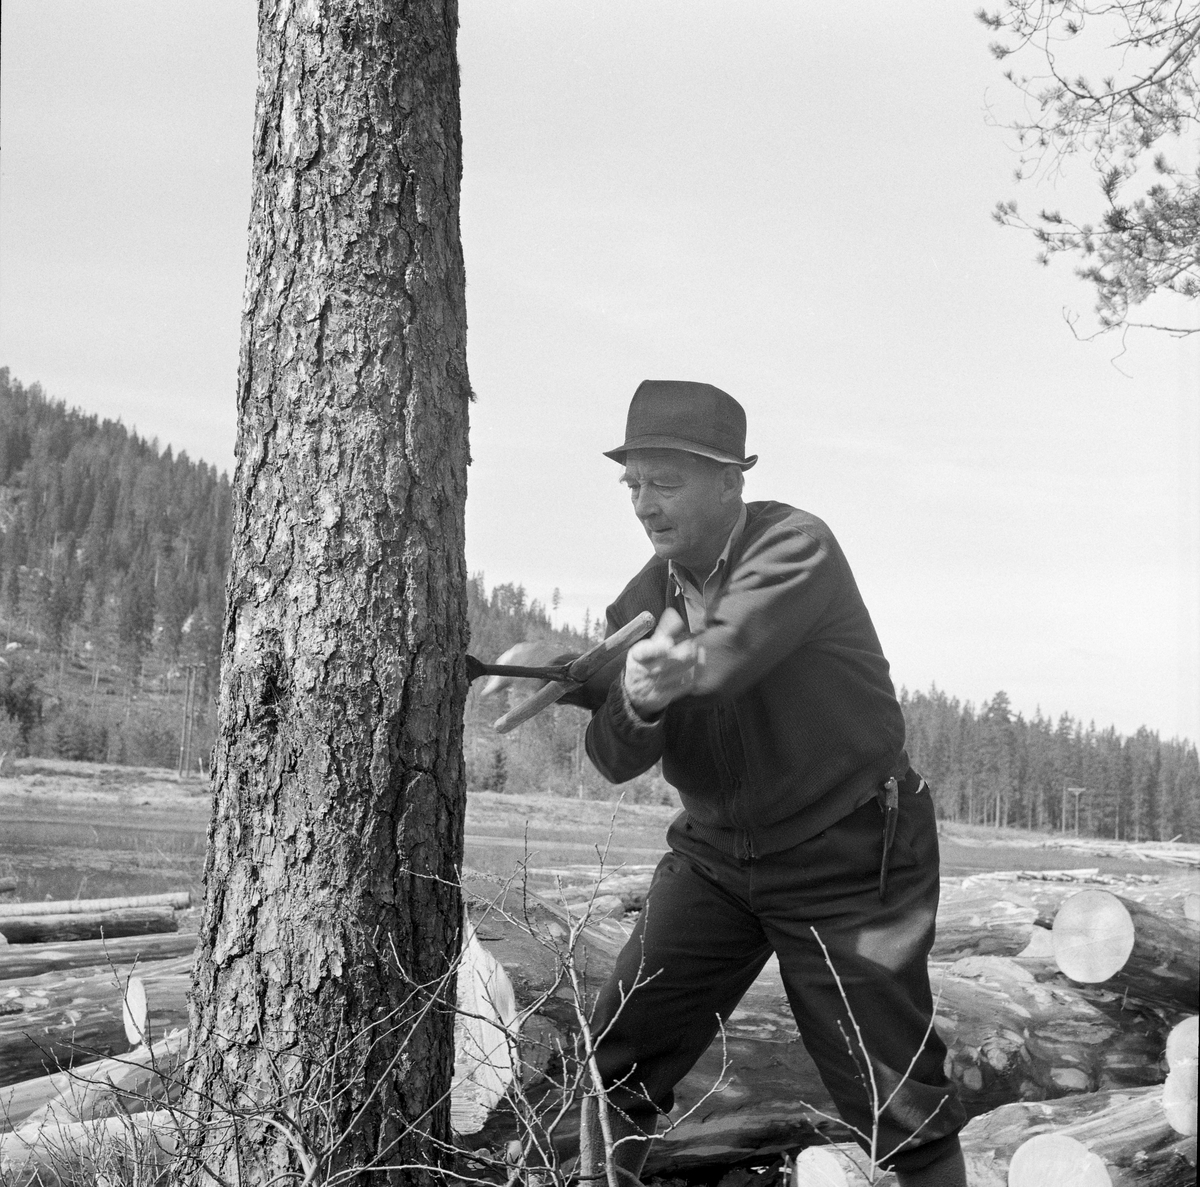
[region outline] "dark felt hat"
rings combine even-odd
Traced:
[[[630,404],[624,444],[605,452],[606,456],[624,465],[626,452],[641,449],[677,449],[749,469],[758,460],[756,455],[745,456],[746,417],[742,406],[725,392],[709,384],[686,381],[645,380],[639,385]]]

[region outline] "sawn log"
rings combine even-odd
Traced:
[[[179,1098],[184,1087],[183,1062],[187,1048],[187,1029],[178,1029],[149,1047],[141,1046],[125,1054],[0,1088],[0,1132],[22,1129],[27,1133],[48,1123],[66,1123],[96,1119],[119,1112],[136,1113]]]
[[[1072,980],[1083,983],[1102,983],[1146,1002],[1192,1013],[1200,1009],[1200,925],[1180,915],[1164,916],[1136,902],[1101,890],[1084,890],[1066,899],[1055,917],[1053,931],[1054,956],[1060,970]]]
[[[0,916],[0,934],[4,935],[11,945],[114,938],[155,933],[166,933],[178,930],[178,923],[174,911],[169,907],[153,907],[116,910],[86,914],[74,913],[51,915]]]
[[[96,899],[52,900],[33,902],[12,902],[0,903],[0,919],[19,916],[82,914],[93,914],[125,909],[165,907],[174,910],[187,910],[191,904],[191,897],[188,891],[148,895]]]
[[[0,984],[9,979],[28,977],[55,971],[113,966],[120,968],[138,962],[151,962],[194,954],[198,936],[193,932],[182,932],[89,940],[20,945],[0,949]]]

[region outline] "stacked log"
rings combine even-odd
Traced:
[[[1068,898],[1057,913],[1053,928],[1054,954],[1059,968],[1069,979],[1083,983],[1106,983],[1144,1002],[1190,1012],[1200,1009],[1200,926],[1181,916],[1171,917],[1158,914],[1133,901],[1102,890],[1084,890]]]
[[[98,913],[41,914],[0,917],[0,932],[11,945],[35,943],[66,942],[172,932],[178,929],[174,911],[168,907],[119,909]]]
[[[937,936],[933,956],[948,959],[964,955],[1016,955],[1028,945],[1035,925],[1050,928],[1054,913],[1064,897],[1078,887],[1074,883],[1056,886],[1057,894],[1036,904],[1031,896],[996,892],[985,886],[959,890],[960,879],[947,880],[938,914]],[[603,874],[599,870],[590,881],[565,886],[545,896],[549,901],[565,903],[575,914],[589,908],[592,919],[611,915],[618,906],[624,913],[641,910],[652,880],[652,872]],[[548,875],[560,872],[531,870],[532,875]]]
[[[969,897],[953,897],[939,904],[936,926],[936,934],[932,956],[937,959],[950,960],[969,955],[1016,956],[1029,946],[1038,920],[1038,912],[1035,907],[987,894],[975,894]]]
[[[1041,981],[1017,960],[999,957],[968,957],[948,965],[931,965],[931,982],[940,997],[935,1025],[949,1052],[948,1068],[971,1116],[1014,1100],[1045,1099],[1069,1093],[1144,1086],[1162,1081],[1159,1060],[1165,1038],[1163,1024],[1152,1015],[1132,1014],[1123,1019],[1106,1012],[1059,978]]]
[[[1191,933],[1174,932],[1175,955],[1150,922],[1150,909],[1115,898],[1131,921],[1143,934],[1144,957],[1099,983],[1073,984],[1051,962],[1027,956],[1062,894],[1012,901],[969,887],[944,895],[932,980],[939,1000],[938,1031],[949,1049],[948,1066],[971,1115],[986,1114],[990,1128],[972,1129],[968,1150],[1006,1173],[1017,1153],[1005,1125],[1028,1137],[1060,1131],[1118,1168],[1141,1150],[1140,1167],[1185,1166],[1189,1139],[1172,1132],[1163,1104],[1164,1046],[1171,1069],[1176,1115],[1185,1116],[1195,1090],[1195,1038],[1167,1038],[1168,1022],[1177,1020],[1181,1001],[1178,950]],[[620,913],[640,905],[649,877],[629,875],[548,900],[477,877],[464,877],[470,936],[459,992],[472,995],[460,1031],[453,1114],[468,1147],[500,1149],[519,1135],[513,1109],[503,1096],[520,1097],[522,1110],[547,1115],[565,1110],[554,1131],[559,1158],[573,1155],[578,1125],[572,1052],[581,1020],[610,971],[630,926],[617,918],[588,923],[580,918],[606,894]],[[732,1017],[723,1036],[678,1087],[673,1124],[652,1149],[648,1175],[714,1163],[731,1164],[823,1139],[845,1139],[845,1127],[818,1114],[834,1109],[797,1034],[776,965],[772,960]],[[0,1006],[0,1066],[6,1079],[11,1062],[5,1036],[42,1028],[20,1075],[35,1075],[87,1047],[91,1058],[126,1049],[120,1006],[131,960],[171,952],[178,956],[141,970],[150,1006],[152,1034],[186,1023],[186,993],[193,936],[164,935],[62,944],[13,946],[0,952]],[[50,1080],[42,1079],[38,1090],[8,1089],[16,1123],[47,1104]],[[143,1068],[128,1073],[144,1109],[169,1090]],[[92,965],[124,960],[121,977],[88,968],[71,953],[86,949]],[[69,1125],[68,1105],[41,1115]],[[1168,923],[1191,926],[1179,911]],[[1173,1179],[1137,1179],[1161,1187]],[[89,1124],[103,1110],[89,1105]]]
[[[992,875],[978,875],[962,879],[942,879],[939,918],[958,901],[977,899],[1008,902],[1016,906],[1035,909],[1035,926],[1051,929],[1055,915],[1064,900],[1080,888],[1078,881],[1042,880],[1026,880],[1008,876],[1002,879]]]
[[[943,880],[933,958],[952,959],[967,955],[1019,955],[1032,940],[1037,940],[1036,928],[1050,929],[1063,902],[1080,891],[1080,884],[1099,881],[1121,890],[1122,899],[1169,920],[1188,915],[1196,875],[1180,875],[1166,880],[1151,876],[1129,880],[1114,877],[1102,878],[1097,869],[1061,871],[1009,872]],[[589,880],[562,887],[544,897],[555,903],[563,902],[577,915],[588,908],[593,919],[641,910],[652,879],[651,872],[603,874],[599,869]],[[531,876],[563,875],[566,871],[530,871]]]
[[[1200,872],[1192,871],[1166,875],[1100,875],[1098,868],[1065,871],[1000,871],[960,878],[942,878],[942,902],[985,895],[1002,898],[1015,904],[1038,907],[1038,925],[1051,928],[1054,917],[1066,898],[1083,888],[1101,887],[1168,917],[1183,915],[1191,919],[1189,904],[1200,890]]]
[[[168,908],[172,910],[187,910],[191,905],[191,892],[184,891],[150,895],[113,897],[96,899],[52,900],[0,904],[0,919],[17,916],[80,914],[101,913],[116,910],[140,908]]]
[[[1060,980],[1042,983],[1019,961],[999,957],[968,957],[952,963],[936,962],[931,966],[932,985],[939,996],[937,1029],[948,1049],[947,1070],[971,1116],[1022,1098],[1044,1099],[1108,1088],[1133,1088],[1160,1083],[1164,1029],[1157,1019],[1138,1014],[1116,1019]],[[814,1110],[833,1112],[832,1104],[796,1032],[776,965],[771,961],[729,1022],[724,1048],[712,1046],[677,1089],[676,1119],[703,1102],[702,1110],[659,1139],[651,1158],[661,1171],[707,1161],[735,1162],[795,1145],[813,1127],[830,1136],[846,1133],[840,1125],[817,1118]]]
[[[1009,1171],[1016,1155],[1030,1140],[1052,1134],[1073,1140],[1102,1162],[1115,1184],[1135,1182],[1150,1187],[1195,1183],[1196,1152],[1194,1139],[1180,1138],[1163,1116],[1161,1088],[1152,1087],[1133,1091],[1111,1091],[1048,1102],[1022,1102],[1009,1104],[969,1123],[963,1134],[963,1143],[975,1163]],[[1016,1178],[1012,1187],[1027,1187],[1033,1178]],[[1044,1187],[1044,1173],[1037,1186]],[[1057,1181],[1071,1181],[1064,1174]]]
[[[1042,847],[1083,852],[1099,856],[1126,859],[1132,856],[1145,861],[1158,861],[1193,868],[1200,868],[1200,845],[1182,843],[1171,841],[1161,842],[1151,841],[1143,842],[1111,841],[1107,842],[1096,838],[1074,838],[1060,837],[1044,842]]]
[[[193,954],[197,943],[196,932],[142,935],[117,938],[21,945],[0,950],[0,981],[58,971],[93,968],[99,966],[121,966]]]
[[[178,1100],[184,1087],[181,1070],[187,1047],[187,1029],[177,1029],[150,1046],[140,1046],[126,1054],[25,1081],[0,1089],[0,1133],[9,1128],[28,1138],[47,1125],[97,1119],[121,1111],[129,1115]]]
[[[933,965],[933,984],[940,997],[937,1027],[949,1050],[948,1067],[972,1115],[1011,1101],[1160,1083],[1165,1028],[1155,1016],[1132,1014],[1120,1019],[1102,1010],[1058,976],[1043,982],[1023,963],[1007,956],[971,956]],[[647,1170],[652,1173],[708,1162],[732,1163],[793,1146],[817,1133],[845,1136],[845,1129],[814,1112],[833,1112],[832,1104],[796,1032],[777,967],[772,960],[728,1022],[723,1043],[714,1044],[678,1087],[673,1127],[655,1144]],[[508,902],[506,916],[481,917],[479,900],[472,900],[471,915],[484,949],[510,975],[517,1012],[533,1010],[521,1047],[526,1091],[531,1087],[530,1046],[541,1046],[543,1057],[536,1070],[544,1070],[555,1047],[571,1048],[579,1023],[558,979],[560,960],[536,933],[565,941],[572,919],[566,907],[529,897],[527,904]],[[580,954],[590,989],[598,988],[609,972],[621,941],[588,926],[581,931]],[[986,945],[1019,946],[1032,919],[1003,910],[997,916],[1004,926],[977,929]],[[476,1142],[491,1145],[514,1137],[511,1121],[492,1116],[477,1130]],[[570,1152],[572,1117],[560,1129],[563,1152]],[[532,933],[522,920],[531,909]],[[958,932],[965,938],[968,928],[965,916]]]
[[[89,900],[0,904],[0,934],[11,944],[20,944],[112,938],[134,935],[171,932],[178,929],[174,911],[188,909],[191,895],[183,893]]]

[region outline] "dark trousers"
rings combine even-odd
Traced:
[[[654,1114],[672,1109],[674,1085],[694,1066],[774,950],[802,1040],[845,1121],[869,1139],[881,1104],[875,1147],[882,1164],[902,1170],[918,1169],[941,1157],[966,1118],[943,1070],[946,1049],[931,1026],[932,1004],[926,960],[933,941],[939,886],[937,837],[931,795],[912,778],[902,785],[885,900],[878,895],[884,815],[873,800],[818,835],[789,850],[744,860],[721,853],[675,822],[668,833],[669,851],[660,861],[641,917],[596,1005],[597,1060],[612,1102],[652,1132]],[[869,1071],[836,981],[840,979],[870,1059]]]

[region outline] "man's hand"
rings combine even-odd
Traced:
[[[687,632],[684,620],[673,608],[666,608],[653,635],[633,646],[627,654],[624,672],[624,684],[631,703],[640,715],[648,717],[659,712],[672,702],[690,693],[704,661],[703,649],[694,638],[680,638]]]

